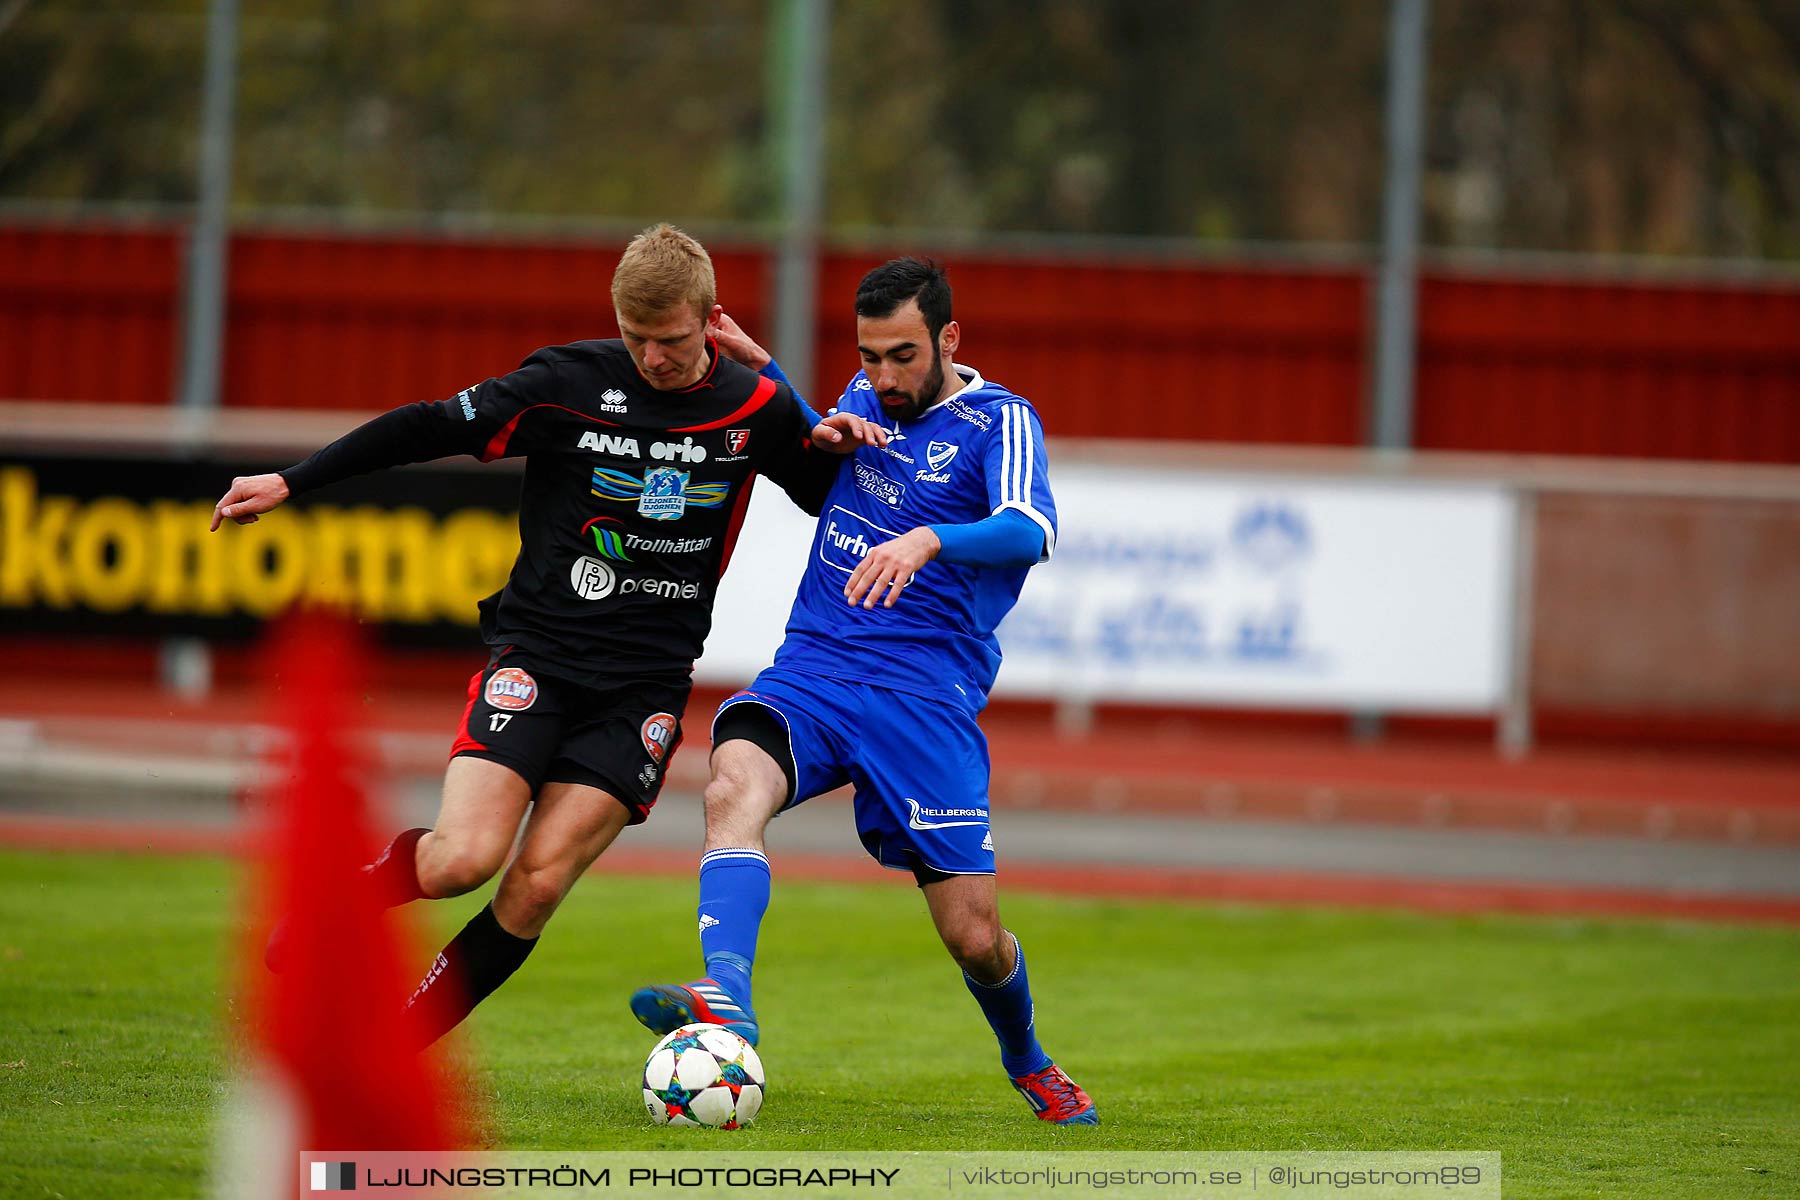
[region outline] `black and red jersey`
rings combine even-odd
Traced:
[[[367,471],[466,453],[487,461],[503,457],[525,458],[519,513],[520,551],[506,587],[480,603],[483,641],[527,649],[577,682],[597,685],[627,677],[685,675],[701,652],[717,587],[748,501],[755,473],[775,479],[803,509],[815,515],[841,460],[810,447],[810,415],[788,387],[711,352],[712,366],[701,382],[680,391],[658,391],[642,379],[621,340],[588,341],[538,350],[513,373],[480,383],[447,400],[403,406],[369,422],[282,473],[295,494]]]

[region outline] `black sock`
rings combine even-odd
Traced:
[[[363,881],[382,908],[392,908],[423,898],[416,867],[416,848],[419,841],[430,829],[412,828],[397,835],[375,860],[362,868]],[[275,922],[264,948],[264,963],[272,973],[281,974],[286,972],[289,956],[290,918],[284,917]]]
[[[539,940],[520,938],[506,931],[494,916],[491,903],[476,914],[444,948],[404,1009],[412,1045],[422,1050],[460,1023],[471,1011],[519,968]]]
[[[399,834],[372,863],[363,868],[366,880],[384,908],[392,908],[424,897],[416,869],[416,850],[418,842],[430,829],[413,827]]]

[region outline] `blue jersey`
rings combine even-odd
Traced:
[[[976,567],[932,561],[923,566],[892,608],[849,606],[843,591],[851,572],[872,547],[923,525],[972,523],[1004,510],[1017,510],[1044,529],[1044,560],[1053,549],[1057,527],[1041,424],[1030,402],[958,365],[965,387],[912,420],[895,422],[884,413],[864,372],[856,374],[836,408],[880,423],[890,431],[886,448],[859,447],[840,470],[824,502],[808,563],[774,664],[790,670],[863,682],[942,699],[953,687],[974,710],[984,706],[1002,657],[995,629],[1017,601],[1028,567]]]

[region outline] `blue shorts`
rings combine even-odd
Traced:
[[[795,786],[784,809],[848,783],[853,784],[856,827],[865,849],[883,866],[905,870],[925,869],[942,874],[994,874],[995,868],[988,799],[990,768],[986,740],[967,706],[873,686],[770,668],[720,706],[721,716],[734,706],[752,704],[769,711],[786,731]]]

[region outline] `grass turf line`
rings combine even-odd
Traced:
[[[643,1115],[637,1078],[653,1038],[632,1021],[623,1001],[639,983],[689,979],[698,967],[693,880],[589,877],[576,889],[525,969],[475,1015],[471,1039],[504,1146],[543,1150],[1102,1149],[1280,1150],[1493,1149],[1504,1153],[1507,1197],[1779,1197],[1800,1189],[1800,931],[1686,923],[1462,917],[1003,896],[1004,913],[1028,951],[1044,1044],[1097,1099],[1104,1122],[1097,1130],[1040,1127],[1002,1077],[992,1038],[935,937],[912,887],[785,884],[779,878],[759,957],[757,1002],[772,1090],[761,1120],[738,1135],[652,1128]],[[0,865],[0,1195],[196,1196],[204,1193],[216,1112],[226,1084],[224,960],[239,896],[235,867],[215,859],[5,852]],[[484,898],[422,906],[436,935],[448,936]]]

